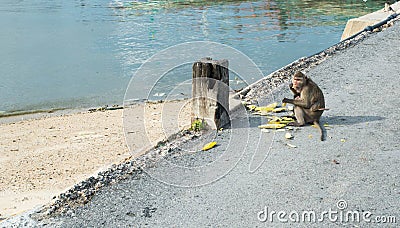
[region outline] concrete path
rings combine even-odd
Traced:
[[[156,166],[117,184],[104,188],[94,196],[90,203],[64,215],[36,222],[40,225],[67,227],[263,227],[314,227],[347,225],[351,227],[394,227],[400,224],[400,151],[399,145],[400,47],[400,22],[385,31],[371,36],[357,46],[341,52],[306,73],[324,90],[327,107],[331,109],[325,112],[321,122],[330,124],[327,141],[320,143],[317,130],[309,126],[294,132],[295,138],[289,142],[298,148],[289,148],[283,132],[261,133],[257,126],[266,120],[254,117],[239,116],[232,129],[223,131],[214,137],[220,146],[208,151],[195,153],[186,150],[203,145],[205,141],[197,140],[185,145]],[[290,95],[286,86],[280,91],[276,91],[273,98],[266,94],[266,99],[280,102],[284,96]],[[169,162],[186,167],[199,167],[191,170],[176,169]],[[179,187],[162,182],[186,186],[201,184],[197,187]]]

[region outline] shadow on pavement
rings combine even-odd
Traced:
[[[384,120],[385,119],[384,117],[376,116],[322,116],[320,122],[323,123],[327,123],[330,125],[351,125],[361,123],[376,121]]]
[[[321,125],[325,123],[329,124],[330,125],[350,125],[369,122],[378,121],[386,119],[386,118],[379,116],[322,116],[320,121]],[[234,124],[234,126],[225,126],[226,129],[231,128],[235,129],[240,128],[257,128],[259,125],[267,123],[267,119],[259,116],[254,116],[249,115],[249,116],[237,118],[236,116],[235,121],[241,122],[241,124]]]

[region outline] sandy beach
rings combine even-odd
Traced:
[[[11,121],[6,119],[1,120],[0,129],[0,171],[0,220],[50,202],[55,196],[69,188],[78,182],[94,174],[126,159],[132,156],[127,145],[124,132],[123,120],[124,114],[131,116],[130,121],[139,121],[138,125],[145,125],[145,129],[129,132],[129,140],[143,142],[143,138],[151,135],[151,139],[146,140],[152,144],[164,139],[170,134],[186,127],[190,124],[190,108],[186,101],[175,101],[167,102],[169,109],[163,108],[165,103],[142,104],[123,109],[91,112],[83,111],[66,114],[48,114],[37,117],[16,121],[22,117],[15,118]],[[144,143],[135,144],[130,143],[129,148],[133,151],[140,148]],[[177,117],[171,118],[165,117],[170,114]],[[165,128],[171,129],[165,132]],[[175,118],[180,118],[176,122]]]

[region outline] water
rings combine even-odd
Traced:
[[[43,109],[87,107],[113,103],[122,103],[124,93],[130,79],[141,64],[157,52],[173,45],[189,41],[213,41],[229,45],[239,50],[253,59],[265,75],[301,57],[313,54],[338,42],[347,20],[382,8],[385,1],[345,1],[341,0],[315,1],[294,0],[288,1],[168,1],[78,0],[2,0],[0,7],[0,96],[0,112],[10,112]],[[191,69],[185,65],[180,71],[185,72]],[[155,95],[162,95],[162,88]],[[166,81],[161,84],[175,83]]]

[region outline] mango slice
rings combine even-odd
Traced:
[[[275,113],[280,112],[286,111],[286,108],[282,108],[284,107],[280,108],[275,108],[271,111]]]
[[[263,129],[278,129],[282,128],[286,126],[286,124],[267,124],[263,125],[259,125],[258,128]]]
[[[211,142],[206,144],[202,149],[204,151],[206,151],[214,147],[217,143],[218,142],[213,141]]]

